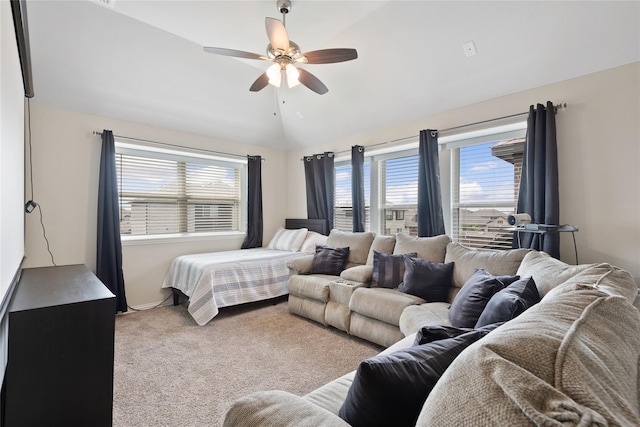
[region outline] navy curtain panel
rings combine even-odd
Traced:
[[[526,213],[530,215],[533,224],[542,224],[559,225],[559,204],[557,147],[555,113],[555,109],[552,102],[548,101],[546,107],[539,103],[535,108],[531,104],[529,112],[518,201],[517,206],[517,213]],[[543,235],[531,233],[520,233],[519,237],[514,238],[514,246],[541,250],[556,258],[560,256],[559,233],[548,233]]]
[[[440,183],[438,143],[438,135],[436,130],[420,130],[419,147],[418,184],[417,218],[418,232],[418,237],[428,237],[445,234]]]
[[[307,209],[308,219],[326,219],[330,230],[334,227],[334,205],[335,185],[334,162],[334,152],[326,152],[323,154],[316,154],[304,157],[304,164],[306,187]]]
[[[125,290],[125,286],[122,268],[122,253],[120,231],[119,207],[116,166],[114,138],[111,130],[103,130],[102,135],[102,146],[99,175],[98,207],[97,242],[97,259],[96,276],[116,295],[116,312],[127,312],[127,305]]]
[[[262,247],[263,239],[263,212],[262,195],[261,172],[261,165],[262,161],[261,156],[247,156],[248,162],[248,206],[247,233],[241,248],[244,249]]]
[[[365,205],[364,182],[364,147],[356,145],[352,147],[351,154],[352,176],[351,184],[352,194],[352,209],[353,219],[352,232],[365,232]]]

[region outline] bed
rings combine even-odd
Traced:
[[[274,298],[288,294],[287,285],[289,276],[288,261],[307,254],[303,249],[315,248],[315,243],[321,243],[328,231],[327,220],[286,219],[286,229],[279,229],[267,247],[185,255],[175,258],[165,276],[162,287],[171,288],[174,295],[174,305],[178,303],[179,294],[188,297],[188,311],[199,326],[205,325],[218,314],[219,308]]]

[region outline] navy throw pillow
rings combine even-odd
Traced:
[[[443,339],[453,338],[457,336],[474,330],[474,328],[457,328],[452,326],[438,325],[431,325],[429,326],[423,326],[417,331],[414,345],[420,345]]]
[[[372,277],[370,287],[396,288],[403,281],[405,269],[404,257],[413,257],[417,256],[416,252],[407,254],[391,254],[381,253],[374,250]]]
[[[461,328],[474,328],[483,311],[491,298],[498,292],[505,287],[519,279],[519,276],[494,276],[482,269],[477,269],[473,275],[467,281],[460,290],[454,300],[449,310],[448,316],[450,321],[453,326]]]
[[[532,277],[528,277],[517,280],[494,295],[489,301],[482,313],[475,326],[477,328],[490,324],[495,323],[508,321],[518,316],[541,300],[537,287]]]
[[[440,377],[457,356],[467,347],[494,329],[498,325],[490,325],[484,328],[470,331],[451,338],[439,340],[367,359],[361,362],[345,400],[339,411],[339,416],[354,427],[363,427],[392,426],[397,427],[414,426],[426,399]]]
[[[422,298],[429,302],[447,302],[452,279],[454,263],[436,263],[425,259],[404,257],[405,269],[403,281],[396,290]]]
[[[350,247],[338,248],[325,245],[316,245],[315,253],[312,261],[311,274],[324,274],[338,276],[345,268],[349,255]]]

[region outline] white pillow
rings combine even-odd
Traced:
[[[300,248],[307,234],[308,228],[292,229],[291,230],[280,227],[277,231],[267,247],[270,249],[293,251],[299,251]]]
[[[327,240],[327,236],[321,234],[313,231],[308,231],[308,232],[300,250],[301,252],[310,253],[315,253],[316,244],[325,245]]]

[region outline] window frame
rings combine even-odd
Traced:
[[[148,142],[129,142],[125,139],[116,137],[115,142],[116,154],[128,154],[151,158],[228,167],[232,167],[238,170],[239,176],[240,197],[238,211],[238,222],[239,226],[237,230],[215,231],[200,231],[154,234],[131,235],[120,234],[122,246],[146,244],[188,242],[203,240],[222,240],[230,238],[240,238],[246,236],[247,208],[247,184],[248,176],[246,159],[239,156],[216,154],[202,150],[186,147],[167,148],[162,144],[155,144]]]
[[[407,210],[417,208],[417,201],[415,205],[408,204],[394,205],[388,205],[383,203],[383,198],[386,191],[382,181],[383,177],[381,173],[381,162],[406,157],[418,156],[418,137],[407,141],[403,144],[395,147],[382,150],[378,153],[374,152],[370,154],[372,164],[371,168],[372,174],[371,181],[372,185],[371,194],[371,228],[375,230],[377,234],[384,234],[383,227],[387,221],[396,221],[395,210],[402,209]],[[375,171],[375,193],[374,190],[374,169]],[[387,210],[391,212],[390,218],[387,214]],[[374,224],[374,211],[376,215]],[[416,174],[416,182],[418,178]]]
[[[491,202],[483,203],[463,203],[456,201],[456,193],[459,197],[460,185],[459,156],[461,148],[518,138],[522,138],[526,137],[526,122],[517,122],[511,124],[487,128],[477,131],[458,134],[443,138],[443,142],[439,142],[449,153],[449,165],[450,169],[449,174],[450,183],[449,188],[449,194],[450,200],[448,208],[449,235],[453,241],[459,241],[458,236],[459,230],[456,230],[456,214],[457,210],[468,207],[475,208],[487,208],[510,207],[512,202],[506,203]],[[513,203],[514,213],[517,206],[517,198]]]
[[[371,180],[373,176],[371,169],[373,165],[371,162],[371,158],[365,155],[364,165],[365,171],[365,193],[366,191],[366,180],[367,182],[366,171],[367,167],[369,167],[369,184],[370,188],[369,199],[369,207],[366,206],[366,194],[365,197],[365,231],[370,231],[373,223],[371,217],[373,198],[373,183]],[[345,166],[351,167],[351,161],[350,156],[346,158],[336,158],[334,161],[334,177],[335,179],[338,172],[338,168],[347,167]],[[336,217],[336,211],[339,207],[336,202],[337,196],[337,190],[334,194],[334,227],[335,229]],[[353,206],[348,206],[349,211],[345,212],[345,216],[352,220],[353,216]],[[337,189],[337,179],[336,181],[336,191]],[[351,193],[351,188],[348,189]],[[352,230],[352,226],[349,230]]]
[[[454,185],[451,168],[453,160],[452,149],[473,140],[479,143],[522,137],[526,130],[527,123],[520,118],[513,118],[508,120],[500,120],[498,125],[475,129],[471,131],[454,133],[443,136],[439,136],[438,141],[440,158],[443,211],[445,222],[445,226],[449,235],[453,235],[453,212],[452,193]],[[419,137],[415,136],[396,141],[392,145],[380,144],[379,148],[365,151],[365,161],[371,161],[370,174],[370,229],[378,234],[382,233],[383,213],[386,208],[381,202],[383,192],[380,174],[380,162],[384,160],[415,155],[418,155]],[[336,163],[351,161],[349,156],[334,159]],[[397,209],[411,207],[406,205],[393,207]],[[449,172],[445,169],[449,167]]]

